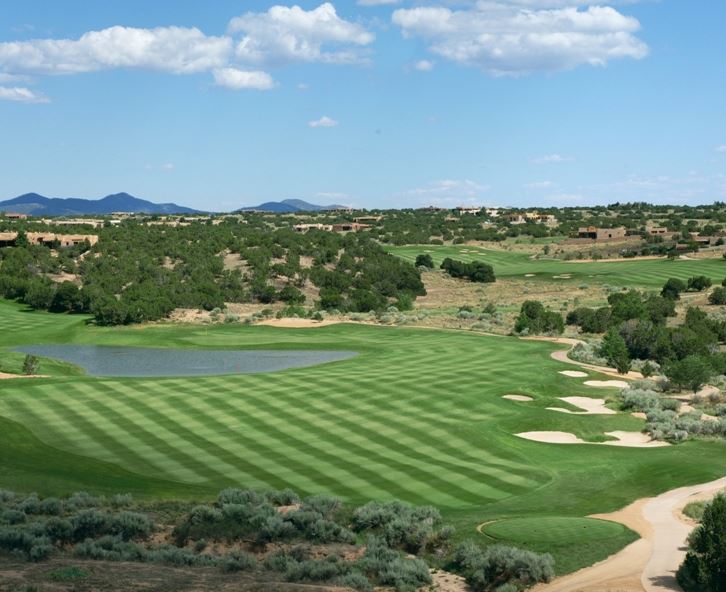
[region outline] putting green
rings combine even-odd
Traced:
[[[524,544],[554,544],[559,545],[563,541],[568,541],[572,544],[597,541],[621,537],[627,530],[622,524],[597,519],[573,517],[538,517],[536,518],[515,518],[496,521],[483,528],[483,533],[495,539]]]

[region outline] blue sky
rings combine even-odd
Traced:
[[[100,0],[3,0],[0,32],[0,199],[31,191],[51,196],[98,197],[123,190],[148,199],[219,210],[288,198],[371,207],[405,207],[425,205],[572,205],[641,200],[663,203],[708,203],[726,198],[726,3],[709,0],[614,1],[548,0],[349,0],[282,3],[257,1],[129,0],[108,2]]]

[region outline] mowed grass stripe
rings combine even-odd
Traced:
[[[263,431],[253,437],[239,422],[243,422],[244,418],[221,410],[216,403],[223,395],[211,396],[205,391],[197,391],[192,387],[184,395],[176,394],[166,402],[178,410],[183,422],[192,417],[198,417],[204,426],[205,433],[211,438],[218,438],[218,434],[226,434],[223,441],[219,445],[238,450],[241,454],[258,459],[259,463],[246,462],[237,454],[239,462],[237,473],[242,477],[248,475],[273,486],[271,479],[278,482],[293,481],[306,490],[314,490],[317,484],[313,477],[322,467],[307,465],[301,456],[291,456],[289,447],[276,446],[276,442],[271,439],[268,433]],[[337,479],[337,475],[319,472],[318,477],[326,479],[329,484],[334,481],[341,487],[356,486],[350,483],[350,477]],[[222,415],[235,418],[240,426],[235,430],[231,430],[218,418]],[[241,466],[247,466],[244,470],[240,471]],[[360,486],[366,485],[362,480]]]
[[[164,475],[191,482],[202,482],[219,478],[222,474],[209,468],[189,454],[167,442],[145,426],[137,424],[111,406],[113,399],[109,392],[111,384],[106,383],[106,397],[88,397],[85,401],[77,403],[74,410],[77,414],[85,416],[99,428],[98,432],[100,439],[107,435],[118,440],[122,439],[138,459],[153,466]],[[78,386],[80,391],[90,395],[92,383],[83,383]]]
[[[295,450],[294,455],[288,458],[291,463],[297,462],[309,467],[305,472],[319,472],[318,467],[328,465],[328,472],[319,473],[321,480],[326,480],[332,474],[339,474],[347,490],[349,479],[360,480],[365,496],[372,495],[371,485],[387,493],[386,497],[390,497],[392,490],[398,490],[398,496],[405,495],[426,499],[421,491],[406,488],[401,482],[390,478],[392,470],[390,462],[384,464],[376,470],[371,469],[371,459],[363,457],[357,462],[352,462],[349,457],[353,456],[350,444],[339,439],[330,439],[322,427],[307,423],[299,414],[281,414],[276,408],[268,404],[264,399],[248,396],[247,406],[254,407],[254,415],[250,409],[248,427],[256,435],[255,442],[265,443],[265,439],[273,435],[277,442],[284,443],[288,450]],[[216,401],[217,408],[244,412],[244,407],[237,401],[232,402],[228,399]],[[429,485],[423,484],[425,490],[430,489]],[[248,405],[252,400],[255,405]],[[329,445],[324,444],[322,440],[326,441]]]
[[[287,413],[287,405],[270,403],[274,414],[280,414],[299,424],[294,430],[302,435],[314,433],[324,447],[326,443],[340,448],[346,451],[346,458],[358,468],[365,466],[373,471],[386,470],[386,476],[404,484],[413,491],[424,493],[431,489],[436,490],[438,496],[442,496],[443,492],[441,486],[445,483],[432,471],[434,463],[422,463],[422,455],[414,451],[404,454],[405,445],[400,439],[395,441],[396,448],[391,448],[389,441],[379,433],[367,427],[365,422],[358,423],[345,420],[338,416],[329,421],[318,412],[312,413],[301,407],[296,408],[294,413]],[[450,483],[446,495],[450,497],[471,497],[471,492],[464,492]],[[363,441],[358,444],[352,434],[362,437]],[[255,406],[258,410],[263,407],[258,398]],[[319,426],[315,432],[316,421]]]
[[[418,412],[426,402],[410,406],[410,399],[401,396],[407,405],[397,405],[392,396],[387,396],[388,401],[372,402],[361,402],[352,398],[340,402],[327,400],[313,402],[317,416],[328,418],[331,425],[342,425],[355,432],[365,427],[364,435],[374,434],[384,451],[396,450],[403,445],[410,453],[407,461],[419,464],[424,458],[426,466],[461,473],[460,481],[463,487],[466,480],[471,480],[471,488],[481,491],[481,482],[474,477],[485,478],[498,484],[492,488],[508,491],[512,490],[511,485],[526,487],[534,485],[534,481],[524,476],[532,471],[523,465],[521,473],[516,472],[514,463],[503,461],[485,451],[471,451],[471,443],[457,437],[454,432],[454,426],[441,427],[436,423],[421,419]],[[359,422],[348,420],[354,416],[366,419]]]

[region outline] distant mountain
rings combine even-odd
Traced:
[[[0,202],[0,211],[21,213],[38,216],[106,215],[115,212],[126,212],[156,214],[196,214],[200,211],[170,203],[158,204],[132,196],[126,193],[113,194],[97,200],[77,198],[50,198],[34,193],[28,193],[12,199]]]
[[[346,206],[338,205],[329,205],[323,206],[314,204],[298,199],[288,199],[278,202],[266,202],[256,206],[242,208],[236,211],[242,212],[247,211],[261,211],[273,213],[314,212],[341,209],[346,209]]]

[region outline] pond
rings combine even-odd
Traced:
[[[13,351],[62,360],[83,368],[89,375],[103,377],[170,377],[272,372],[289,369],[308,367],[324,363],[349,359],[358,354],[347,351],[279,350],[205,350],[73,345],[18,346]]]

